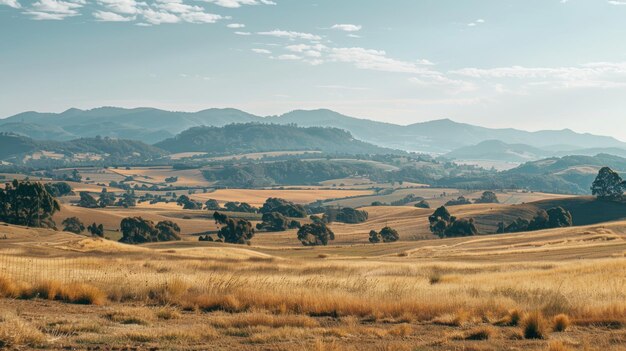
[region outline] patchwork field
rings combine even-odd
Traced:
[[[209,199],[214,199],[220,202],[234,201],[241,202],[246,202],[254,206],[261,206],[269,197],[276,197],[297,203],[306,204],[320,200],[371,195],[373,192],[369,190],[329,190],[312,188],[310,189],[220,189],[207,193],[198,193],[191,195],[192,198],[201,201],[205,201]]]

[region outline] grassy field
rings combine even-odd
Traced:
[[[57,349],[132,348],[144,349],[307,350],[622,350],[626,337],[626,222],[615,222],[609,225],[510,235],[373,245],[356,243],[319,248],[285,247],[277,244],[266,247],[256,242],[250,247],[188,242],[166,243],[135,247],[58,232],[0,225],[0,236],[6,236],[0,249],[0,296],[0,342],[9,347]],[[530,339],[529,330],[538,332],[539,339]]]
[[[302,247],[294,230],[256,233],[250,246],[197,241],[197,234],[218,229],[208,210],[184,210],[174,204],[141,204],[131,209],[117,208],[85,209],[64,203],[54,218],[57,223],[74,215],[86,223],[103,223],[109,241],[69,233],[0,224],[0,348],[63,350],[71,349],[240,350],[544,350],[548,351],[587,350],[618,351],[626,342],[626,204],[587,197],[569,197],[537,193],[498,193],[501,204],[478,204],[449,207],[451,214],[461,218],[474,218],[481,234],[494,233],[499,221],[510,222],[518,217],[531,218],[540,209],[562,206],[573,213],[575,227],[502,235],[482,235],[462,238],[438,239],[428,230],[428,217],[434,210],[403,206],[365,206],[369,220],[358,224],[330,223],[337,238],[326,247]],[[453,189],[410,188],[376,196],[369,190],[310,189],[229,189],[193,195],[197,200],[245,201],[259,207],[267,197],[282,197],[302,204],[325,198],[341,198],[346,202],[375,198],[389,202],[411,194],[428,198],[433,205],[461,195],[477,199],[481,192],[463,192]],[[154,221],[173,220],[181,227],[182,241],[133,245],[118,244],[120,220],[133,215]],[[398,231],[401,239],[394,243],[370,244],[367,233],[389,225]],[[256,225],[260,214],[230,214],[245,216]]]

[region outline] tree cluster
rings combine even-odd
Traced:
[[[599,172],[591,187],[592,194],[600,198],[607,199],[618,199],[622,197],[625,189],[626,189],[626,183],[619,175],[619,174],[608,167],[603,167]]]
[[[546,210],[541,210],[529,221],[522,218],[518,218],[513,222],[507,226],[502,222],[498,223],[498,228],[497,233],[511,233],[533,231],[564,227],[569,227],[573,225],[573,219],[570,212],[561,207],[556,207]]]
[[[357,210],[353,208],[348,207],[340,208],[327,207],[325,212],[323,216],[323,220],[328,223],[334,222],[338,222],[351,224],[355,224],[365,222],[368,218],[368,212],[361,210]]]
[[[394,229],[390,227],[386,226],[387,227],[382,228],[380,232],[376,232],[375,230],[371,230],[369,234],[369,240],[371,243],[390,242],[394,242],[399,240],[399,236],[398,232]]]
[[[102,224],[97,225],[95,222],[93,223],[87,227],[87,230],[92,236],[97,237],[104,237],[104,228]]]
[[[195,210],[202,209],[202,203],[200,202],[193,201],[189,196],[185,195],[181,195],[177,200],[177,204],[180,206],[183,206],[183,209]]]
[[[471,201],[463,196],[461,196],[456,199],[457,200],[451,200],[445,203],[445,206],[454,206],[471,204]]]
[[[300,222],[288,218],[277,212],[271,212],[263,214],[262,219],[262,223],[258,223],[255,227],[259,230],[274,231],[286,231],[287,229],[291,229],[300,228],[301,226]]]
[[[492,191],[486,191],[482,193],[481,197],[475,200],[474,202],[478,204],[485,203],[499,203],[499,201],[497,195]]]
[[[56,228],[52,216],[61,209],[58,201],[46,190],[45,186],[38,182],[22,181],[14,180],[13,182],[5,184],[4,189],[0,189],[0,221],[12,224],[34,227]]]
[[[78,234],[82,233],[85,229],[85,225],[81,222],[79,218],[75,217],[69,217],[62,221],[62,225],[65,226],[63,230],[69,232],[73,233]]]
[[[160,221],[155,225],[153,221],[144,219],[141,217],[130,217],[122,219],[120,226],[122,233],[122,238],[118,241],[129,244],[139,244],[151,242],[173,241],[180,240],[180,227],[175,223],[171,221]]]
[[[277,212],[287,217],[298,218],[304,218],[307,216],[307,212],[304,206],[282,199],[278,198],[268,198],[260,210],[260,213],[266,213]]]
[[[64,182],[57,182],[55,183],[46,183],[44,186],[48,192],[49,193],[53,196],[55,197],[59,197],[69,195],[73,194],[72,193],[72,189],[70,185],[68,183]]]
[[[429,217],[430,228],[431,232],[435,234],[441,238],[450,237],[470,236],[479,234],[474,222],[473,218],[465,219],[458,219],[449,213],[445,206],[441,206]]]
[[[254,229],[251,223],[245,219],[233,218],[215,211],[213,217],[216,223],[222,225],[222,227],[218,232],[218,237],[227,243],[240,244],[248,244],[255,234]]]
[[[334,233],[324,222],[312,222],[314,223],[304,225],[299,229],[297,233],[297,237],[301,242],[304,246],[312,246],[327,245],[329,241],[336,239]]]
[[[233,212],[252,213],[256,213],[259,211],[258,208],[254,207],[249,204],[245,202],[226,202],[224,205],[224,210],[226,211]]]

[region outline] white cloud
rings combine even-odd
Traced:
[[[361,30],[362,28],[362,26],[360,25],[348,24],[336,24],[332,26],[331,29],[342,30],[340,31],[351,32],[356,32]]]
[[[214,23],[223,18],[225,18],[219,15],[208,13],[198,11],[196,12],[189,12],[181,14],[181,18],[185,21],[191,23]]]
[[[329,57],[332,61],[350,63],[354,64],[357,68],[364,69],[390,72],[409,73],[420,73],[425,71],[415,63],[397,60],[387,57],[386,51],[366,49],[358,47],[353,47],[351,48],[334,48],[330,49]]]
[[[485,22],[485,20],[483,19],[479,19],[475,21],[468,24],[468,26],[472,27],[476,26],[480,24],[484,24]]]
[[[238,8],[244,5],[258,5],[262,4],[267,5],[276,5],[275,1],[263,0],[203,0],[203,1],[215,4],[222,7],[231,8]]]
[[[254,49],[250,49],[254,52],[260,54],[271,54],[271,51],[265,49],[253,48]]]
[[[609,0],[608,3],[612,5],[616,5],[618,6],[622,5],[626,5],[626,0]]]
[[[0,5],[5,5],[14,8],[18,9],[21,8],[21,4],[16,0],[0,0]]]
[[[272,31],[258,32],[257,34],[266,36],[270,36],[282,38],[287,38],[292,40],[296,39],[311,40],[319,40],[323,39],[320,36],[309,33],[305,33],[292,31],[286,31],[277,29]]]
[[[303,59],[299,56],[291,54],[284,54],[286,55],[281,55],[277,57],[277,59],[282,60],[299,60]]]
[[[153,25],[177,23],[181,21],[181,19],[177,15],[166,12],[160,11],[156,11],[152,9],[146,9],[141,12],[143,17],[148,23]]]
[[[129,15],[137,14],[140,11],[139,6],[143,7],[147,6],[146,3],[138,3],[134,0],[97,0],[97,2],[113,12]]]
[[[131,21],[135,19],[134,17],[126,17],[116,13],[105,11],[97,11],[93,13],[93,15],[98,21],[107,22],[126,22]]]
[[[36,20],[61,20],[69,17],[76,16],[80,14],[78,10],[82,7],[85,2],[83,0],[73,1],[49,0],[39,0],[31,5],[31,6],[25,13]]]
[[[226,26],[229,28],[236,29],[245,28],[245,26],[244,24],[236,23],[231,23]]]
[[[435,86],[441,88],[447,92],[455,94],[457,93],[473,91],[477,90],[477,86],[473,83],[461,80],[451,79],[447,77],[443,74],[432,70],[431,72],[423,74],[418,77],[413,77],[409,78],[409,82],[419,86],[431,88]]]
[[[235,30],[234,34],[242,36],[248,36],[252,34],[250,32],[236,31]]]

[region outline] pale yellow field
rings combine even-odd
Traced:
[[[209,193],[199,193],[191,195],[191,198],[204,202],[209,199],[215,199],[221,203],[231,201],[246,202],[254,206],[259,206],[263,204],[267,198],[276,197],[297,203],[304,204],[313,202],[319,200],[369,195],[373,192],[366,190],[323,190],[313,189],[309,190],[295,189],[291,190],[281,189],[220,189]]]
[[[203,176],[201,170],[197,169],[183,170],[175,170],[170,167],[151,167],[147,168],[132,168],[128,170],[121,168],[107,170],[125,177],[129,176],[133,176],[137,182],[149,184],[166,184],[164,179],[171,177],[178,177],[178,181],[170,184],[177,186],[200,187],[207,187],[212,185],[212,183],[207,181]]]

